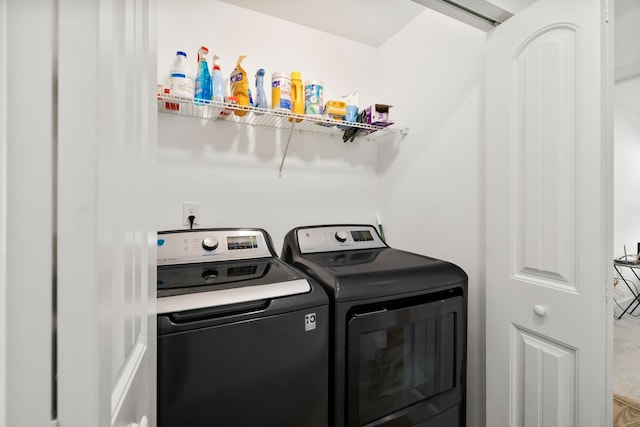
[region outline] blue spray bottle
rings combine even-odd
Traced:
[[[194,94],[195,102],[200,104],[210,101],[212,97],[212,81],[211,76],[206,59],[206,56],[209,51],[204,45],[198,51],[198,66],[195,84],[195,89]]]
[[[264,90],[264,86],[263,79],[264,81],[265,70],[261,68],[257,72],[255,76],[256,82],[255,80],[256,88],[256,94],[255,107],[267,109],[268,107],[266,96]]]

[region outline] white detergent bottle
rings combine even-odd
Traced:
[[[176,96],[192,98],[194,93],[194,81],[193,76],[189,73],[188,69],[187,54],[183,51],[177,51],[175,60],[170,71],[170,93]]]

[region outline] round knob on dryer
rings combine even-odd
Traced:
[[[337,232],[336,231],[335,236],[336,240],[340,242],[345,242],[347,239],[347,234],[345,231],[341,230]]]
[[[206,270],[201,275],[205,283],[213,282],[216,281],[216,280],[218,276],[218,272],[215,270]]]
[[[218,242],[217,238],[213,237],[206,237],[202,242],[202,247],[206,250],[211,251],[215,250],[218,246]]]

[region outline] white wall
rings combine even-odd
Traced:
[[[468,387],[468,427],[484,426],[484,315],[484,170],[484,124],[484,55],[485,33],[428,10],[381,47],[387,76],[394,76],[394,84],[381,89],[381,98],[397,98],[396,120],[410,127],[409,135],[398,145],[386,143],[380,145],[380,195],[381,217],[390,245],[454,262],[463,268],[469,276]]]
[[[637,22],[640,22],[640,2],[637,0],[615,0],[615,75],[616,81],[620,81],[631,78],[636,77],[640,75],[640,50],[637,45],[637,40],[640,39],[640,27]]]
[[[159,114],[159,171],[157,177],[157,208],[159,229],[181,228],[182,201],[201,201],[202,226],[262,226],[270,232],[279,252],[284,234],[296,225],[343,222],[373,223],[380,213],[390,245],[457,262],[469,274],[469,300],[468,427],[484,427],[484,354],[483,211],[483,131],[484,33],[427,9],[379,49],[367,46],[221,2],[195,0],[177,3],[164,0],[159,3],[158,80],[166,84],[166,73],[177,51],[186,49],[191,57],[202,43],[222,55],[222,73],[228,77],[238,54],[248,54],[243,64],[251,77],[260,66],[268,71],[300,69],[303,79],[316,78],[325,80],[325,98],[335,98],[356,89],[360,91],[360,107],[376,102],[394,105],[391,112],[397,127],[409,127],[409,135],[401,140],[387,138],[377,142],[359,141],[347,145],[335,138],[295,135],[280,179],[277,170],[286,137],[286,132]],[[207,16],[198,28],[196,16]]]
[[[284,234],[293,227],[308,224],[346,222],[374,222],[378,204],[376,188],[376,145],[365,142],[344,144],[340,138],[294,134],[281,178],[278,177],[278,167],[287,139],[287,131],[192,119],[159,114],[159,172],[157,178],[157,209],[159,230],[182,228],[182,201],[197,201],[201,203],[201,227],[263,227],[272,235],[277,251],[280,251]],[[265,89],[269,103],[271,72],[300,70],[303,78],[324,80],[325,99],[335,99],[354,90],[359,90],[362,104],[378,99],[376,94],[367,90],[367,81],[378,65],[374,48],[221,2],[195,0],[179,2],[161,0],[158,9],[159,28],[158,39],[158,80],[166,84],[168,71],[177,50],[186,50],[195,70],[195,53],[202,44],[221,56],[222,74],[228,78],[240,53],[248,55],[242,64],[254,88],[254,74],[260,67],[266,70]]]
[[[615,86],[614,139],[614,253],[616,257],[624,256],[624,244],[629,253],[637,253],[637,242],[640,242],[640,196],[640,183],[634,175],[640,161],[640,80],[640,52],[637,48],[637,40],[640,35],[640,27],[636,24],[640,18],[640,3],[636,0],[615,0],[615,56],[616,78],[624,80]]]
[[[638,166],[640,162],[640,80],[637,79],[615,86],[614,140],[614,257],[624,256],[624,245],[628,254],[637,254],[637,244],[640,240],[640,180],[637,176]],[[631,294],[621,281],[616,288],[619,293],[614,298],[626,308],[625,298]],[[634,277],[628,269],[622,269],[626,277]]]

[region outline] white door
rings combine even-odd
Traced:
[[[152,0],[58,0],[58,70],[57,239],[57,344],[57,415],[60,426],[114,427],[155,425],[156,330],[155,309],[155,222],[152,209],[152,186],[156,133],[155,69],[156,65],[155,19]]]
[[[604,0],[540,0],[492,31],[488,38],[487,65],[486,250],[487,318],[487,426],[586,427],[611,425],[611,375],[608,358],[611,347],[610,326],[612,322],[606,291],[610,285],[612,187],[611,148],[606,97],[612,80],[605,47],[609,33]]]

